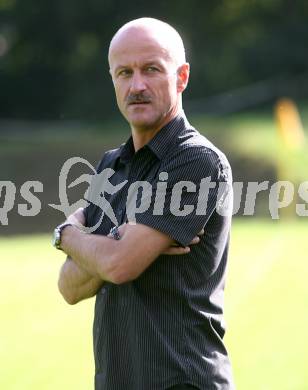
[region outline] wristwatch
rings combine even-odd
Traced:
[[[72,224],[70,223],[65,223],[58,225],[54,230],[52,243],[55,248],[61,250],[62,250],[61,245],[61,235],[64,229],[68,226],[72,226]]]
[[[114,239],[116,240],[120,240],[121,238],[119,231],[117,226],[115,226],[111,228],[109,234],[111,234],[113,238]]]

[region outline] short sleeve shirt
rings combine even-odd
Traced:
[[[97,174],[108,173],[108,183],[104,182],[99,189],[101,198],[109,208],[103,207],[97,201],[90,203],[86,210],[86,223],[89,227],[97,225],[94,234],[107,235],[114,225],[131,221],[149,226],[166,234],[181,246],[187,246],[204,226],[205,233],[199,244],[191,246],[189,254],[175,256],[161,255],[135,280],[118,285],[108,282],[104,283],[96,297],[93,331],[95,366],[95,390],[162,390],[175,385],[185,383],[193,385],[200,389],[214,389],[227,390],[234,389],[229,359],[223,340],[225,329],[223,315],[223,299],[231,217],[230,208],[231,170],[225,155],[190,125],[183,112],[158,132],[150,142],[135,153],[132,137],[119,148],[106,153],[97,167]]]

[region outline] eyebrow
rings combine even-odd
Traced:
[[[125,65],[118,65],[114,70],[115,74],[119,69],[123,69],[129,67]]]
[[[152,65],[156,65],[162,67],[164,67],[161,61],[156,60],[152,59],[154,60],[149,60],[142,64],[142,67]],[[127,65],[118,65],[114,70],[115,74],[119,69],[131,68],[131,66]]]
[[[154,65],[163,66],[161,62],[156,60],[151,60],[153,61],[148,61],[144,63],[144,66]]]

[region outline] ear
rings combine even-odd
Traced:
[[[189,63],[185,63],[178,68],[177,73],[177,91],[178,93],[182,93],[185,90],[188,83],[189,77],[190,67]]]

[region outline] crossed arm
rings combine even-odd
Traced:
[[[94,296],[105,281],[120,284],[137,278],[160,254],[184,254],[190,251],[189,246],[185,248],[174,246],[174,242],[170,237],[163,233],[144,225],[138,224],[124,224],[119,228],[121,239],[117,241],[109,237],[97,235],[87,235],[74,226],[68,227],[63,231],[61,246],[63,250],[68,256],[60,271],[58,287],[65,300],[70,304],[74,304],[84,299]],[[84,224],[83,212],[80,208],[67,220],[74,225]],[[197,235],[190,244],[195,244],[200,241]]]

